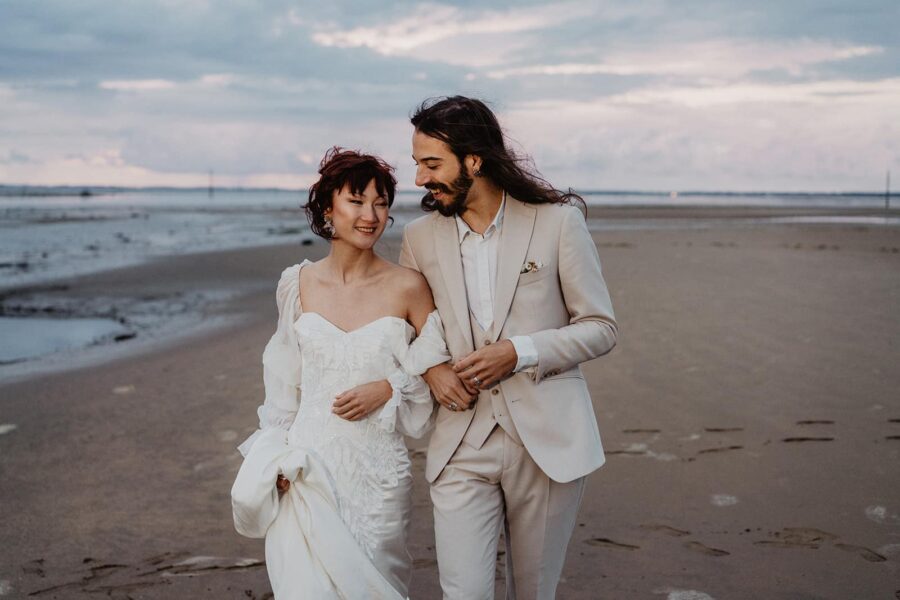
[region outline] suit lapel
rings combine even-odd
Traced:
[[[494,307],[492,339],[496,342],[505,323],[516,289],[521,268],[525,261],[533,230],[536,212],[532,206],[508,197],[504,215],[498,251],[498,260]]]
[[[439,266],[454,313],[460,329],[470,349],[474,349],[469,316],[469,310],[459,244],[459,234],[455,219],[446,217],[436,216],[433,221],[435,250]]]

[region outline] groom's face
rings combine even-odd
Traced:
[[[465,210],[468,194],[473,182],[472,178],[467,172],[466,166],[462,164],[446,143],[438,139],[416,131],[413,137],[413,158],[417,166],[415,185],[428,189],[425,199],[434,198],[438,212],[445,216],[461,215]]]

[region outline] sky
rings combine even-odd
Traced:
[[[898,0],[767,0],[515,1],[493,0],[442,2],[307,0],[1,0],[0,5],[0,184],[161,186],[205,186],[211,169],[220,186],[304,188],[314,181],[319,160],[331,145],[378,153],[396,167],[400,190],[415,190],[409,115],[425,98],[458,94],[482,98],[496,111],[516,152],[532,158],[535,166],[555,187],[585,190],[883,191],[887,169],[900,187],[900,8]]]

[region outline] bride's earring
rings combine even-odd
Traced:
[[[324,230],[332,237],[334,236],[335,230],[331,217],[325,217]]]

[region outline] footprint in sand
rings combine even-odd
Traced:
[[[649,530],[654,531],[675,537],[681,537],[690,535],[690,531],[681,530],[670,526],[659,524],[641,524],[640,527]]]
[[[661,431],[660,429],[648,428],[635,428],[631,429],[623,429],[621,433],[630,433],[628,434],[637,433],[660,433]]]
[[[414,559],[412,565],[414,569],[418,569],[429,568],[437,566],[437,561],[433,558],[417,558],[419,559]]]
[[[835,546],[842,550],[853,553],[870,562],[883,562],[887,560],[886,557],[868,548],[861,546],[843,543],[836,543]]]
[[[587,545],[612,548],[632,551],[640,549],[640,546],[627,544],[614,541],[610,539],[598,537],[596,538],[592,538],[584,541]]]
[[[35,559],[23,565],[22,570],[25,574],[34,575],[41,577],[45,577],[45,572],[43,568],[43,563],[45,562],[43,558],[38,558],[40,559]]]
[[[745,430],[741,427],[707,427],[703,429],[707,432],[715,433],[734,432],[739,432]]]
[[[6,434],[16,429],[17,425],[9,423],[0,424],[0,435]]]
[[[900,435],[889,435],[884,437],[887,440],[900,440]]]
[[[189,553],[181,551],[177,552],[172,552],[168,551],[163,553],[145,558],[144,562],[151,565],[157,565],[167,561],[171,561],[189,555]],[[90,559],[85,559],[86,561]]]
[[[684,547],[690,550],[709,556],[726,556],[731,554],[724,550],[709,547],[697,541],[688,541],[684,543]]]
[[[733,446],[718,447],[703,449],[698,451],[697,454],[714,453],[743,449],[744,447],[740,445],[731,445]]]
[[[834,420],[828,420],[822,419],[818,420],[814,419],[809,419],[807,420],[802,420],[796,421],[796,425],[827,425],[834,424]]]
[[[818,549],[820,544],[836,540],[838,536],[834,534],[813,528],[803,528],[791,527],[769,534],[776,539],[768,540],[753,541],[754,545],[767,546],[785,548],[803,548]]]
[[[799,436],[791,437],[785,438],[781,441],[789,443],[808,442],[827,442],[834,441],[835,438],[831,437],[819,437]]]
[[[890,418],[886,420],[888,421],[886,422],[893,423],[900,423],[900,418]]]

